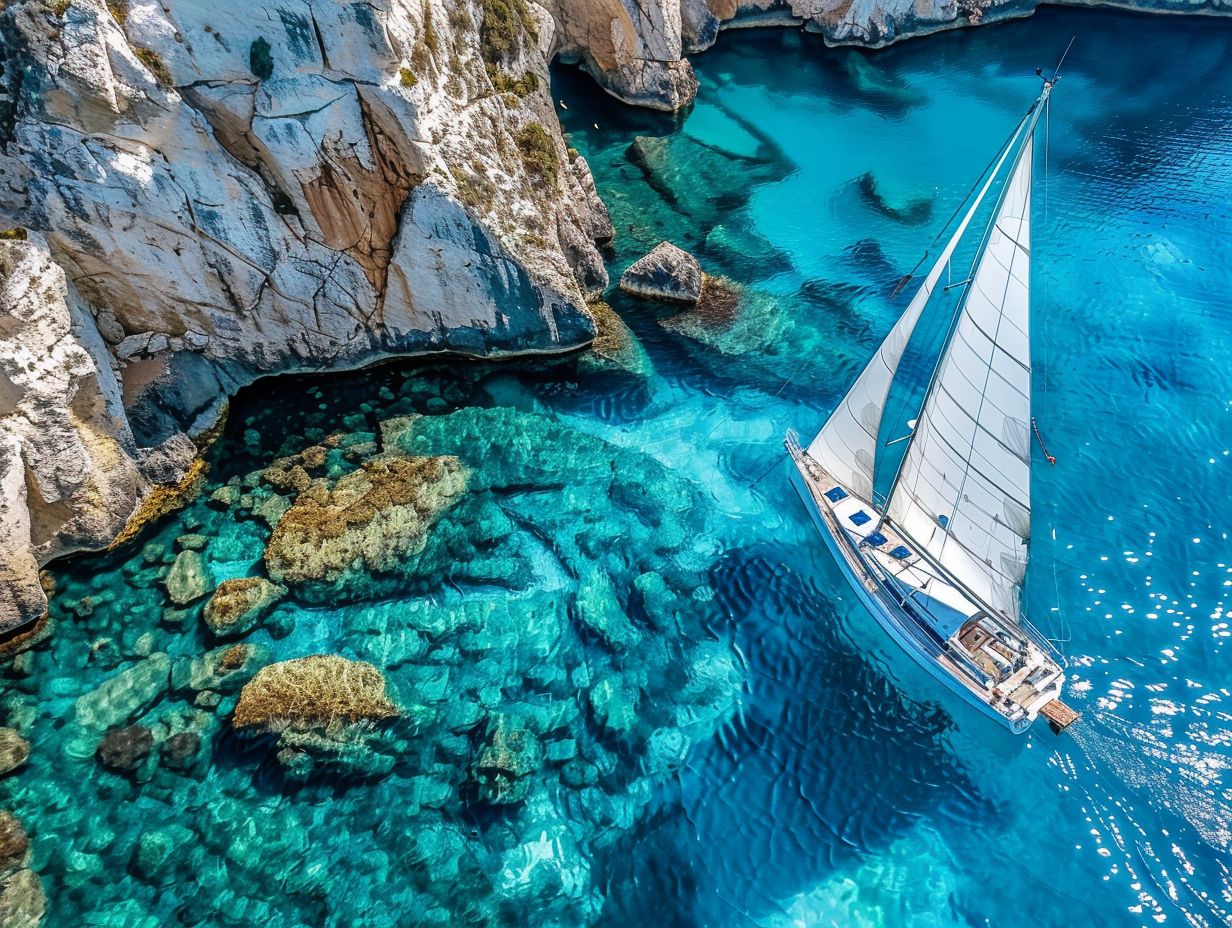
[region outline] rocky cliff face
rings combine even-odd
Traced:
[[[827,43],[881,46],[911,36],[1029,14],[1039,5],[1038,0],[544,0],[558,24],[556,49],[564,60],[577,62],[612,94],[630,103],[671,111],[690,103],[698,86],[686,56],[713,46],[721,30],[765,26],[792,26],[820,34]],[[1203,13],[1232,13],[1232,0],[1054,0],[1062,4],[1113,7],[1149,11]]]
[[[18,0],[0,12],[4,92],[0,101],[0,229],[30,230],[29,241],[5,241],[0,257],[0,478],[5,489],[0,514],[0,632],[28,621],[44,609],[35,566],[65,551],[107,544],[154,484],[178,480],[194,448],[188,440],[215,422],[229,393],[261,376],[290,370],[357,366],[388,355],[448,350],[477,355],[578,347],[594,335],[584,304],[608,282],[597,244],[612,234],[584,160],[567,156],[548,94],[547,59],[555,41],[553,20],[525,3],[386,0],[343,4],[292,0],[108,0]]]

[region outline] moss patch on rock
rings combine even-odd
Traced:
[[[555,184],[558,172],[558,164],[555,147],[548,131],[540,123],[532,122],[522,128],[516,138],[516,143],[524,163],[531,174],[551,185]]]
[[[377,572],[390,570],[402,559],[423,549],[430,524],[466,489],[467,471],[456,457],[397,457],[372,459],[332,484],[325,478],[314,479],[277,523],[264,554],[271,579],[289,583],[322,582],[339,585],[354,571]]]
[[[389,696],[384,675],[371,664],[334,655],[316,655],[272,664],[263,668],[242,690],[233,715],[233,725],[238,729],[255,729],[274,732],[290,729],[324,729],[343,724],[376,723],[397,717],[401,713]]]
[[[261,577],[249,577],[224,580],[215,590],[205,607],[203,616],[206,624],[215,636],[224,637],[242,635],[252,630],[275,603],[285,595],[286,588]]]

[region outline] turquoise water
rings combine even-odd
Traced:
[[[575,358],[549,363],[390,365],[359,374],[272,382],[238,398],[200,498],[120,551],[58,566],[54,635],[7,676],[5,717],[34,743],[27,769],[0,781],[0,800],[26,823],[54,925],[387,925],[438,924],[866,926],[1227,924],[1232,913],[1228,620],[1232,559],[1227,542],[1232,269],[1222,244],[1232,235],[1232,22],[1044,11],[1029,21],[930,38],[869,55],[782,30],[728,35],[698,59],[700,102],[682,120],[620,107],[574,72],[561,71],[553,87],[571,143],[589,158],[618,230],[613,274],[666,237],[746,289],[735,320],[721,328],[611,294],[650,362],[646,377]],[[1050,65],[1071,34],[1079,35],[1049,117],[1034,232],[1036,412],[1057,466],[1037,466],[1029,612],[1066,654],[1083,720],[1072,737],[1001,735],[956,705],[890,646],[845,592],[784,476],[782,432],[817,427],[909,296],[895,291],[1036,92],[1035,66]],[[181,607],[168,602],[164,580],[182,550],[201,548],[203,586],[260,573],[271,524],[295,496],[263,469],[317,447],[310,475],[329,485],[377,457],[456,455],[468,480],[419,543],[390,531],[381,569],[295,585],[248,637],[253,666],[226,676],[201,617],[203,597]],[[362,733],[358,750],[296,750],[230,729],[237,689],[258,663],[324,652],[367,661],[383,671],[402,717]],[[148,725],[157,748],[126,773],[106,769],[92,756],[107,723]],[[199,735],[199,753],[175,762],[165,743],[183,731]],[[897,425],[910,415],[910,388],[887,417]],[[928,372],[923,347],[908,363],[917,381]]]

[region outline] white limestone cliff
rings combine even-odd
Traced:
[[[586,344],[595,332],[585,306],[608,282],[596,243],[611,237],[611,226],[583,159],[567,155],[548,92],[547,57],[553,42],[553,21],[528,7],[484,34],[482,3],[450,0],[379,0],[351,3],[292,0],[18,0],[0,5],[0,229],[31,230],[28,243],[6,242],[0,329],[6,385],[0,399],[0,588],[0,633],[38,616],[45,604],[34,567],[64,552],[110,542],[154,482],[176,481],[188,441],[212,425],[233,390],[267,373],[359,366],[386,356],[450,350],[473,355],[568,349]],[[31,344],[52,353],[25,369]],[[54,460],[47,449],[62,440],[73,451]]]
[[[44,605],[37,564],[79,546],[99,547],[113,540],[148,487],[124,412],[116,372],[86,308],[67,281],[41,237],[31,233],[28,240],[0,240],[0,409],[6,411],[0,420],[0,546],[0,630],[18,626],[42,611]]]

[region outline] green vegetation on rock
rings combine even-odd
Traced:
[[[524,35],[536,40],[538,36],[537,23],[525,0],[483,0],[483,16],[480,31],[481,51],[486,61],[492,66],[510,61],[520,53]]]
[[[524,163],[533,175],[551,185],[555,184],[558,171],[558,164],[555,146],[549,133],[542,125],[532,121],[522,128],[516,137],[516,142]]]
[[[160,85],[165,88],[170,88],[174,86],[174,79],[165,61],[159,53],[151,49],[140,46],[133,46],[133,51],[136,56],[154,76]]]

